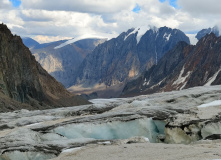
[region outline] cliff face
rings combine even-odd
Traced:
[[[162,56],[170,49],[174,47],[179,41],[184,41],[189,43],[189,39],[182,31],[165,27],[158,28],[151,28],[153,29],[139,28],[131,29],[121,34],[116,38],[110,40],[96,47],[93,52],[84,59],[79,68],[77,72],[74,84],[77,86],[90,87],[92,88],[98,84],[103,84],[108,87],[124,83],[127,81],[139,76],[142,72],[148,69],[153,65],[157,63]]]
[[[159,61],[158,65],[153,66],[151,69],[143,74],[137,79],[128,83],[125,87],[123,91],[123,96],[144,94],[158,92],[176,90],[180,90],[197,86],[221,85],[221,63],[220,65],[221,58],[221,37],[218,37],[213,33],[210,34],[205,36],[194,46],[189,45],[183,42],[179,43],[175,48],[166,53],[164,57]]]
[[[31,105],[35,109],[42,109],[51,107],[55,107],[70,106],[89,103],[88,102],[80,98],[75,97],[67,91],[66,92],[65,88],[44,70],[31,54],[29,50],[22,42],[21,38],[18,36],[13,36],[8,28],[3,23],[0,26],[0,88],[1,94],[5,96],[14,100],[17,102],[25,103]],[[1,110],[8,110],[7,105],[7,101],[2,100],[3,105],[1,106]],[[18,107],[21,104],[15,106],[11,105],[11,110],[16,109],[23,108],[22,106]]]
[[[76,71],[79,66],[85,57],[92,52],[95,47],[100,43],[104,42],[106,40],[104,39],[83,39],[60,48],[55,48],[58,46],[64,43],[66,41],[61,41],[53,42],[45,44],[39,44],[34,47],[31,47],[31,42],[33,41],[29,40],[29,43],[25,43],[30,49],[32,53],[35,57],[36,59],[47,72],[51,75],[58,81],[62,83],[65,87],[68,87],[72,85],[75,74]],[[24,39],[23,40],[24,42],[28,42]]]

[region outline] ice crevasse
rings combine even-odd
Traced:
[[[158,135],[164,135],[165,122],[164,121],[152,120],[152,118],[146,118],[142,119],[138,119],[124,122],[125,121],[118,121],[103,123],[86,123],[72,124],[68,124],[64,126],[60,126],[52,130],[54,132],[63,136],[69,139],[86,138],[92,138],[100,140],[107,140],[122,139],[126,139],[137,136],[142,136],[147,137],[150,141],[151,142],[155,142],[159,141],[157,139]]]

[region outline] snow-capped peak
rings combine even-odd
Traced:
[[[71,44],[80,40],[87,39],[106,39],[108,40],[117,36],[114,34],[106,34],[100,35],[88,34],[84,34],[86,35],[79,36],[70,40],[67,41],[55,47],[54,49],[58,49],[70,44]]]
[[[137,45],[140,41],[140,40],[145,33],[149,30],[151,29],[155,32],[159,31],[158,30],[156,27],[148,26],[143,26],[135,28],[135,29],[131,32],[127,35],[125,36],[124,40],[125,40],[132,34],[136,34],[137,33],[136,39],[137,41]]]

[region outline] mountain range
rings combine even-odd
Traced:
[[[25,45],[29,48],[36,59],[48,73],[50,73],[54,78],[60,82],[66,87],[68,87],[72,85],[74,77],[76,70],[87,55],[92,52],[92,51],[98,44],[102,43],[106,40],[104,39],[87,39],[79,40],[76,42],[66,45],[67,41],[69,40],[64,40],[48,43],[40,44],[36,41],[30,38],[25,37],[27,38],[22,38],[23,41]]]
[[[150,28],[146,27],[141,27],[139,28],[134,28],[122,33],[117,37],[105,42],[94,49],[92,53],[87,56],[83,61],[79,67],[75,75],[75,80],[73,84],[74,86],[69,89],[75,92],[79,89],[81,93],[82,92],[90,90],[95,91],[101,90],[104,91],[100,93],[100,96],[109,97],[113,96],[117,96],[121,90],[124,83],[130,80],[139,76],[142,72],[151,68],[154,64],[158,63],[159,59],[169,50],[173,48],[179,41],[184,41],[190,43],[189,39],[182,31],[165,27],[158,28],[154,27]],[[106,95],[103,93],[106,91],[115,94],[113,95]],[[116,87],[113,93],[113,90],[109,91],[109,89]]]
[[[171,50],[165,54],[158,64],[154,66],[149,70],[145,72],[138,78],[128,83],[123,90],[122,96],[132,96],[142,94],[148,94],[158,92],[163,92],[175,90],[180,90],[197,86],[220,85],[221,83],[221,37],[217,37],[214,33],[210,33],[200,39],[198,43],[194,46],[188,44],[184,42],[180,42]]]
[[[196,38],[199,40],[205,36],[206,36],[206,34],[214,33],[217,37],[220,36],[219,29],[217,26],[215,26],[212,28],[203,29],[197,33]]]
[[[23,38],[23,42],[30,48],[33,54],[41,65],[53,76],[73,93],[78,94],[88,94],[96,92],[96,96],[107,98],[120,96],[122,89],[123,91],[122,95],[126,95],[132,93],[137,94],[142,92],[146,93],[146,88],[141,87],[144,83],[146,87],[150,83],[145,74],[149,74],[152,70],[151,76],[156,78],[156,83],[152,83],[155,85],[160,82],[158,72],[161,72],[165,75],[160,75],[161,78],[173,72],[174,66],[179,66],[184,57],[180,54],[184,48],[191,48],[190,41],[188,37],[181,31],[177,29],[173,29],[166,27],[157,28],[148,26],[149,27],[142,27],[134,28],[122,33],[117,37],[107,41],[104,39],[87,39],[72,41],[75,39],[67,41],[66,40],[43,44],[40,44],[32,39]],[[213,33],[217,36],[219,36],[219,30],[216,26],[212,28],[203,29],[196,34],[196,38],[200,40],[208,34]],[[189,88],[185,85],[181,86],[179,83],[178,87],[171,86],[164,90]],[[152,91],[148,90],[150,93],[161,91],[158,89],[153,89]],[[171,59],[171,62],[160,60],[163,59]],[[157,66],[159,67],[158,71],[152,68]],[[184,72],[181,67],[180,72]],[[162,64],[166,65],[163,68]],[[165,57],[165,52],[167,56]],[[123,87],[127,84],[125,88]]]

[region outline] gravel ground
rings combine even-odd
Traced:
[[[89,145],[78,150],[72,152],[64,153],[60,154],[60,156],[52,160],[110,160],[221,160],[221,141],[204,141],[202,142],[198,142],[198,144],[182,145],[184,144],[171,144],[149,143],[142,143],[124,144],[102,145]]]

